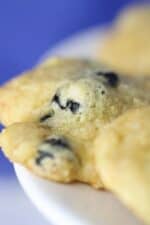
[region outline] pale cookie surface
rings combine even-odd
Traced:
[[[30,72],[23,75],[9,82],[0,89],[0,119],[6,125],[17,123],[8,127],[2,134],[0,138],[0,143],[4,152],[10,160],[20,163],[25,166],[38,175],[48,179],[63,182],[81,181],[91,184],[96,187],[102,187],[100,179],[97,175],[94,160],[93,142],[98,132],[102,132],[104,127],[117,117],[129,109],[140,107],[149,103],[150,99],[144,86],[130,78],[122,77],[109,69],[96,62],[86,60],[68,59],[55,58],[47,61]]]
[[[121,12],[115,23],[113,24],[111,29],[106,34],[106,39],[105,39],[99,55],[100,60],[120,72],[126,74],[133,75],[138,76],[136,75],[150,76],[150,18],[150,3],[149,5],[145,5],[133,6],[128,8]]]
[[[9,125],[16,122],[39,122],[46,126],[52,127],[66,134],[71,133],[76,138],[87,140],[94,138],[98,129],[111,121],[123,112],[131,108],[143,105],[150,100],[143,86],[137,85],[130,79],[123,78],[119,75],[96,62],[85,60],[55,58],[47,61],[31,71],[9,82],[0,88],[0,120],[5,125]]]
[[[118,195],[120,199],[140,217],[148,224],[150,224],[150,107],[145,107],[141,109],[132,110],[127,112],[114,121],[101,133],[97,139],[95,144],[95,148],[96,162],[99,173],[105,186],[112,191]]]
[[[101,188],[102,184],[100,179],[96,172],[94,161],[94,153],[92,147],[92,143],[88,142],[84,143],[74,139],[70,136],[66,136],[60,133],[54,131],[50,128],[43,127],[39,124],[35,123],[18,123],[10,126],[3,131],[0,137],[0,145],[3,149],[5,154],[11,161],[19,163],[26,167],[34,173],[44,178],[60,182],[68,183],[70,182],[79,181],[87,183],[92,185],[97,188]]]

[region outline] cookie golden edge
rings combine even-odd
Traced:
[[[10,126],[4,129],[0,136],[0,145],[6,157],[13,163],[17,163],[21,165],[26,168],[34,174],[45,179],[61,183],[73,183],[78,182],[88,184],[98,189],[103,188],[101,180],[96,171],[93,158],[94,158],[93,154],[88,147],[81,143],[74,142],[73,138],[69,137],[52,130],[51,128],[41,126],[40,124],[34,123],[17,123]],[[49,145],[51,139],[54,142],[50,150],[42,144],[45,143]],[[62,149],[60,149],[60,141],[56,142],[57,141],[56,137],[63,138]],[[45,161],[41,161],[44,155],[49,154],[51,158],[45,158]],[[69,150],[64,149],[68,148]],[[41,153],[44,153],[42,156]]]
[[[150,150],[150,106],[139,109],[131,110],[122,115],[105,128],[103,132],[96,138],[94,150],[95,150],[95,161],[97,169],[106,188],[116,194],[123,203],[129,208],[140,218],[147,224],[150,225],[150,174],[149,170]]]

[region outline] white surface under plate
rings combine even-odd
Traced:
[[[140,221],[138,221],[126,207],[125,207],[110,193],[95,190],[87,185],[81,184],[64,185],[44,180],[37,177],[32,174],[24,168],[18,165],[15,165],[16,174],[23,188],[27,194],[34,204],[47,219],[55,225],[141,225]],[[61,43],[55,48],[44,56],[55,55],[71,56],[88,57],[94,57],[95,55],[97,46],[100,44],[100,38],[102,43],[103,31],[95,28],[82,33],[78,34],[71,38]]]

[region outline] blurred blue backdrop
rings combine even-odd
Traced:
[[[2,83],[16,74],[21,72],[33,66],[43,53],[48,49],[52,48],[59,41],[80,30],[100,24],[106,23],[112,20],[120,8],[129,3],[142,2],[144,1],[136,0],[97,0],[12,0],[0,0],[0,83]],[[0,175],[2,176],[9,175],[12,177],[13,173],[12,167],[0,152]]]

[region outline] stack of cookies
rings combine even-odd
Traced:
[[[150,97],[149,88],[150,82],[148,73],[143,70],[143,76],[132,76],[123,69],[113,66],[101,56],[105,64],[85,59],[51,58],[29,71],[17,77],[5,84],[0,89],[0,119],[2,124],[6,127],[2,132],[0,136],[0,144],[6,156],[12,161],[20,164],[27,168],[35,174],[43,178],[59,182],[68,183],[79,181],[89,184],[96,188],[104,188],[117,194],[123,202],[135,211],[146,223],[150,224],[150,124]],[[125,15],[123,14],[124,27],[126,27]],[[147,72],[148,67],[144,68]],[[136,68],[134,74],[136,74]]]

